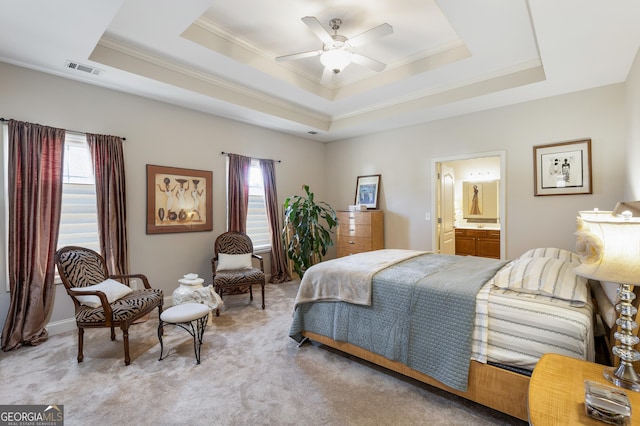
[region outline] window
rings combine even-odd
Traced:
[[[252,159],[249,175],[249,201],[246,227],[247,233],[251,239],[254,246],[254,251],[261,251],[270,250],[271,246],[271,236],[267,216],[262,171],[258,160]]]
[[[89,146],[84,135],[71,134],[67,132],[65,140],[65,148],[63,168],[63,188],[60,226],[58,240],[58,248],[71,245],[85,247],[100,252],[97,213],[97,205],[94,174]]]

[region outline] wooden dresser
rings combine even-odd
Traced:
[[[467,255],[500,259],[500,230],[495,229],[477,229],[455,228],[455,255]]]
[[[380,249],[384,248],[384,230],[383,211],[379,210],[370,210],[366,211],[337,211],[338,222],[337,237],[337,257],[341,257],[353,254]]]

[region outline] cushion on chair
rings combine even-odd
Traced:
[[[70,290],[75,292],[78,291],[100,291],[106,294],[107,299],[110,304],[130,293],[133,291],[130,287],[112,279],[106,279],[98,284],[90,286],[71,288]],[[79,295],[75,298],[83,305],[94,308],[101,307],[101,302],[99,296],[89,295]]]
[[[252,255],[251,253],[239,254],[232,254],[218,253],[218,262],[216,270],[219,271],[223,271],[239,269],[249,269],[253,268],[251,259]]]
[[[214,278],[214,286],[230,286],[241,285],[245,283],[255,283],[264,280],[264,273],[259,269],[253,268],[251,269],[224,271],[217,273]]]
[[[158,289],[144,289],[142,290],[135,290],[111,304],[114,321],[123,321],[127,320],[141,312],[146,310],[152,305],[162,301],[163,295],[162,290]],[[102,307],[94,308],[86,306],[81,306],[76,311],[76,319],[79,324],[88,323],[95,324],[102,323],[106,321],[105,313]]]

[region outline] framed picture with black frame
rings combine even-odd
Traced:
[[[378,209],[378,203],[380,188],[380,184],[381,174],[374,175],[358,176],[357,179],[355,202],[356,205],[363,205],[370,209]]]
[[[592,194],[591,149],[591,139],[578,140],[537,146],[533,146],[535,196],[560,195]]]

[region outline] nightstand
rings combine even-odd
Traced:
[[[584,379],[612,386],[614,385],[605,379],[602,373],[605,366],[556,354],[545,354],[538,362],[532,374],[529,386],[528,405],[530,424],[534,426],[553,425],[571,425],[578,424],[602,426],[607,424],[590,417],[585,413],[584,400]],[[617,387],[628,395],[632,408],[632,424],[640,424],[640,393],[630,391]]]

